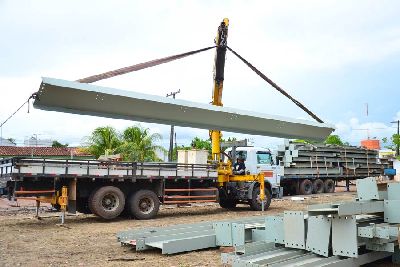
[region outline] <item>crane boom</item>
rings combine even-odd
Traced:
[[[220,142],[222,135],[221,131],[213,129],[210,132],[212,147],[212,157],[213,161],[218,163],[218,184],[221,190],[226,190],[226,187],[229,182],[258,182],[260,190],[259,193],[259,198],[262,203],[262,210],[264,210],[264,201],[265,197],[264,188],[264,177],[262,174],[254,175],[247,174],[235,175],[232,170],[232,162],[225,163],[221,161],[221,146]],[[227,48],[227,43],[229,20],[225,17],[219,26],[215,41],[216,49],[214,71],[214,85],[212,99],[212,104],[216,106],[223,106],[222,102],[222,98],[224,75],[225,59]]]
[[[212,104],[216,106],[223,106],[222,101],[222,96],[224,76],[225,59],[227,48],[227,44],[228,30],[229,20],[226,18],[224,18],[219,27],[215,41],[216,46],[216,50],[214,68],[214,84],[212,96]],[[212,145],[212,157],[214,161],[219,162],[220,160],[220,140],[222,136],[221,131],[217,130],[210,130],[211,141]]]

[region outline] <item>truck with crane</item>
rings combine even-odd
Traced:
[[[165,113],[170,112],[177,112],[174,118],[175,125],[208,128],[212,144],[211,159],[207,164],[157,163],[133,162],[117,162],[15,158],[0,160],[0,177],[6,188],[9,198],[16,199],[26,198],[35,200],[38,206],[43,202],[49,202],[55,207],[73,213],[77,211],[95,214],[104,219],[113,219],[124,213],[129,214],[138,219],[150,219],[157,215],[160,204],[172,204],[206,202],[219,202],[220,206],[227,209],[234,209],[239,202],[248,205],[254,210],[268,209],[272,197],[280,197],[283,193],[278,181],[272,182],[266,171],[261,172],[256,170],[239,174],[232,170],[237,154],[226,155],[221,149],[222,129],[235,130],[239,132],[284,137],[313,137],[324,139],[334,128],[324,123],[299,102],[288,96],[294,102],[313,117],[317,119],[318,123],[271,117],[261,114],[244,114],[239,111],[223,107],[222,98],[225,60],[227,48],[236,55],[238,54],[227,46],[228,27],[229,19],[224,19],[220,24],[215,42],[214,82],[211,105],[203,106],[179,100],[160,100],[155,108],[149,108],[156,102],[142,94],[131,97],[132,94],[89,85],[87,83],[98,80],[168,62],[180,56],[175,56],[145,63],[72,82],[44,78],[39,91],[33,95],[36,107],[43,109],[116,118],[140,119],[144,121],[168,124]],[[246,61],[248,66],[282,93],[287,94],[280,88]],[[232,151],[241,146],[240,142],[229,144]],[[138,101],[133,105],[130,101]],[[181,55],[194,54],[190,52]],[[269,154],[262,152],[265,157]],[[79,94],[90,94],[85,96]]]

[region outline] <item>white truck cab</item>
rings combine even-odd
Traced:
[[[260,147],[252,147],[249,146],[245,147],[236,147],[236,157],[243,157],[246,168],[246,172],[252,174],[264,173],[265,181],[271,185],[272,191],[275,191],[274,188],[279,188],[280,184],[280,177],[278,169],[280,167],[275,164],[272,153],[269,149]],[[232,148],[227,148],[224,152],[230,155]],[[224,160],[227,161],[227,159]]]

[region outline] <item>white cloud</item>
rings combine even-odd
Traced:
[[[400,120],[400,110],[399,113],[398,111],[394,117],[393,116],[393,121],[397,121]]]
[[[211,45],[218,25],[224,16],[230,18],[229,45],[240,53],[279,84],[308,105],[314,105],[315,99],[331,105],[330,95],[319,88],[312,90],[302,87],[294,76],[308,75],[311,80],[315,72],[323,70],[335,71],[353,64],[368,64],[382,61],[400,53],[400,25],[397,19],[399,4],[395,1],[376,2],[372,1],[312,1],[147,1],[122,1],[117,4],[107,1],[40,1],[25,1],[24,6],[14,1],[0,1],[0,30],[5,41],[0,44],[3,59],[0,63],[0,121],[2,121],[18,107],[30,94],[38,89],[41,75],[72,80],[144,61]],[[164,95],[172,90],[181,89],[180,98],[199,102],[208,103],[211,99],[213,52],[209,51],[186,59],[104,81],[97,84],[158,95]],[[223,103],[227,106],[267,113],[296,117],[303,116],[295,105],[278,94],[230,53],[227,54],[226,73]],[[34,133],[76,144],[94,128],[101,125],[112,125],[121,130],[132,122],[33,110],[29,115],[24,111],[17,114],[3,129],[3,136],[21,139]],[[356,142],[366,131],[352,131],[351,128],[376,127],[380,126],[347,121],[338,123],[338,131]],[[184,143],[196,135],[207,138],[207,131],[178,127],[178,143]],[[164,137],[163,144],[168,142],[169,126],[145,124],[154,131],[162,133]],[[281,140],[259,137],[254,137],[258,145],[268,146]],[[332,121],[342,121],[340,113]]]
[[[375,122],[361,122],[358,118],[354,117],[349,120],[344,122],[340,122],[336,124],[336,131],[333,133],[340,136],[343,141],[347,141],[353,145],[360,145],[361,140],[369,139],[378,139],[380,140],[385,137],[390,137],[396,132],[397,126],[391,125],[389,123]],[[398,111],[396,117],[400,114]]]

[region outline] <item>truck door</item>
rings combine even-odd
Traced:
[[[277,184],[276,167],[274,164],[271,153],[268,151],[257,151],[256,153],[257,173],[264,173],[265,180],[268,180],[272,185],[276,185]]]

